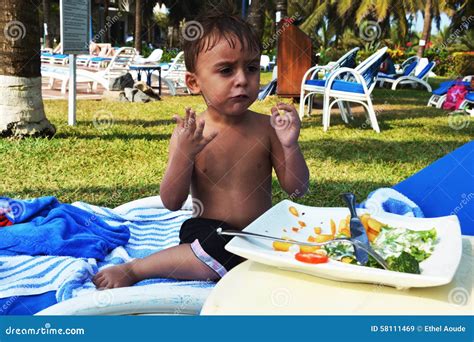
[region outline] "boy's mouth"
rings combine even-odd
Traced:
[[[231,97],[232,99],[239,100],[244,100],[248,99],[248,96],[244,94],[239,94],[241,95],[238,95]]]

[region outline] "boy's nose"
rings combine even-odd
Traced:
[[[236,73],[235,78],[235,85],[238,86],[246,86],[248,82],[246,72],[245,74],[244,70],[240,70]]]

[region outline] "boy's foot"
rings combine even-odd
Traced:
[[[133,272],[131,262],[123,264],[109,267],[97,273],[92,280],[96,287],[100,289],[104,288],[106,289],[122,287],[130,286],[136,283],[138,280]]]

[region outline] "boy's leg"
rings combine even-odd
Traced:
[[[113,288],[129,286],[144,279],[160,277],[163,278],[171,278],[183,280],[215,280],[221,278],[218,274],[195,256],[190,244],[185,243],[160,251],[142,259],[137,259],[128,263],[115,266],[109,267],[97,273],[93,280],[97,288]]]

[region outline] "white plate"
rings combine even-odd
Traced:
[[[416,230],[425,230],[433,228],[437,229],[437,241],[432,255],[420,264],[421,274],[410,274],[348,264],[332,260],[324,264],[309,264],[295,260],[293,251],[285,252],[275,251],[272,246],[272,241],[252,238],[234,237],[225,247],[228,251],[254,261],[281,268],[335,280],[353,282],[374,283],[392,286],[400,289],[414,287],[429,287],[447,284],[452,280],[460,261],[462,249],[461,232],[459,222],[456,216],[450,216],[434,218],[414,218],[385,213],[371,214],[372,217],[393,227],[398,227]],[[310,234],[314,235],[313,227],[322,227],[322,233],[330,234],[330,219],[335,220],[337,227],[341,219],[345,218],[349,213],[348,208],[332,208],[312,207],[298,204],[288,200],[284,200],[273,207],[243,230],[278,237],[287,236],[298,241],[306,241]],[[308,226],[297,233],[292,231],[291,227],[299,227],[298,221],[303,221]],[[289,212],[289,206],[295,206],[300,216],[296,217]],[[362,209],[357,209],[359,215],[369,211]],[[283,233],[283,227],[288,231]]]

